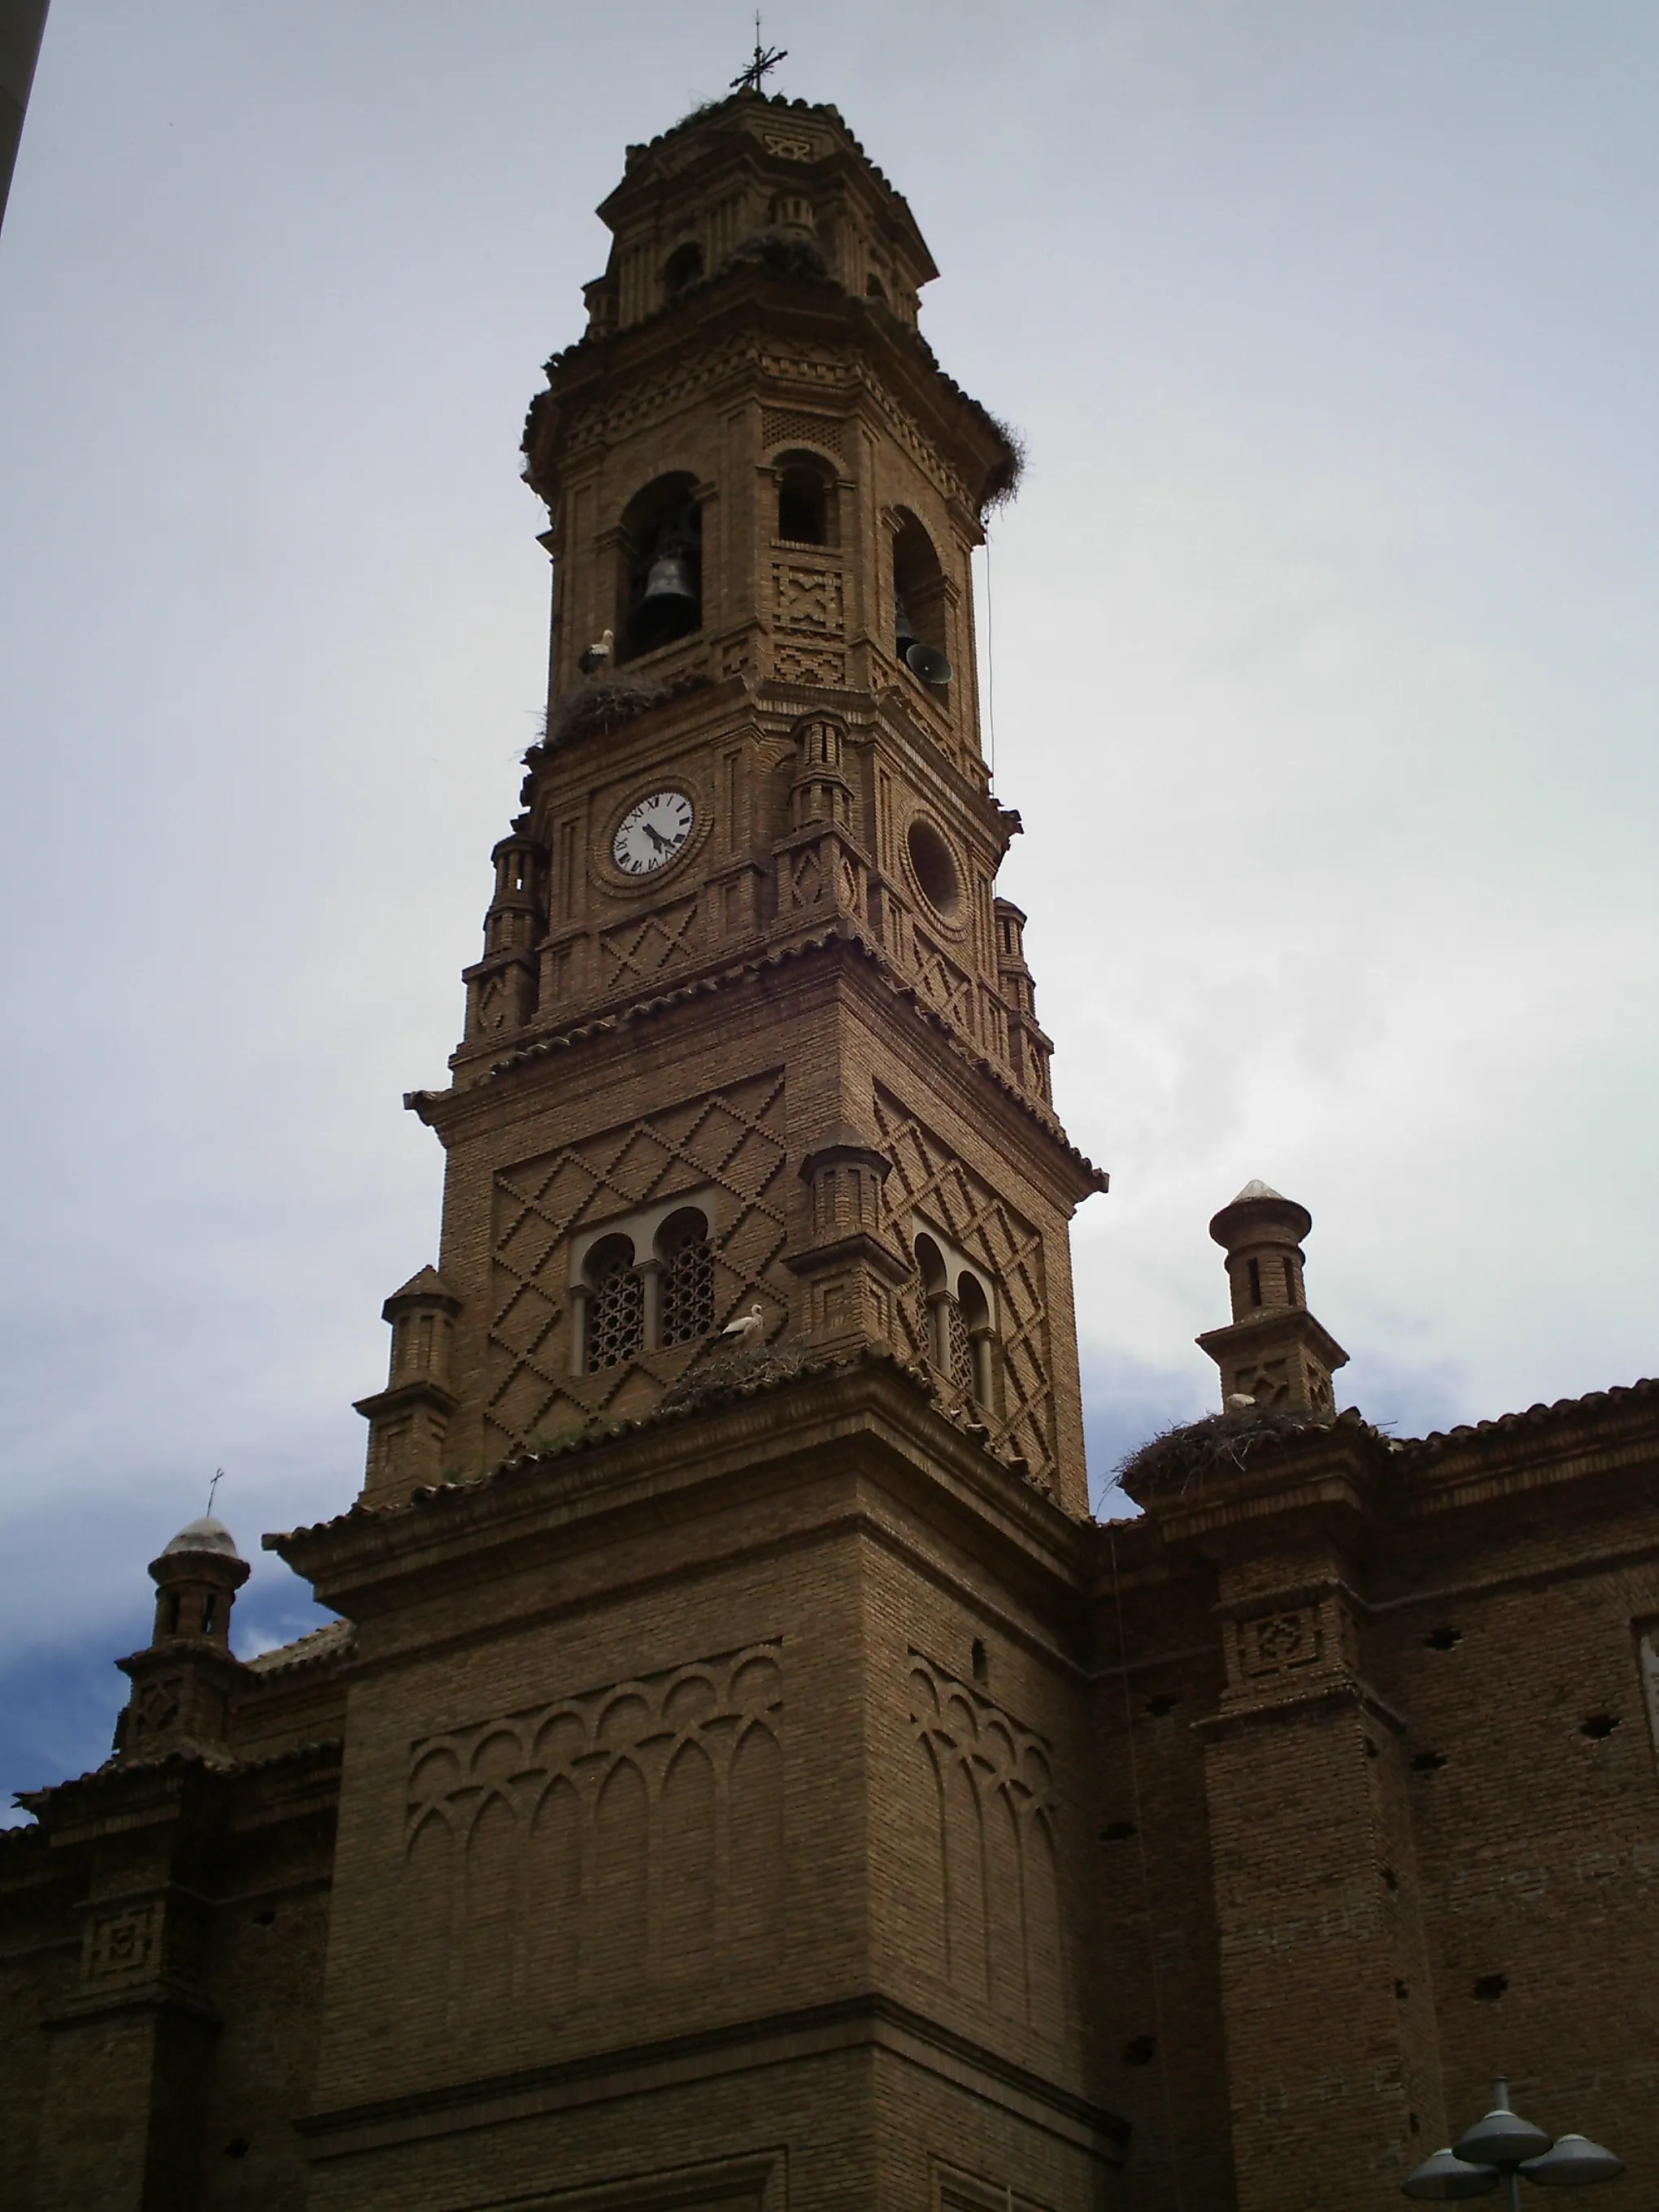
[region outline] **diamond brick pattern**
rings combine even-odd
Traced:
[[[602,965],[602,985],[607,988],[632,981],[647,979],[697,951],[695,933],[699,902],[689,897],[605,933],[599,940]]]
[[[917,979],[923,994],[945,1018],[965,1036],[974,1036],[972,979],[919,928],[913,932]]]
[[[708,1334],[760,1295],[769,1311],[768,1334],[776,1334],[787,1313],[787,1293],[778,1266],[785,1239],[784,1074],[775,1069],[497,1174],[495,1200],[487,1434],[491,1455],[501,1457],[543,1437],[551,1439],[611,1405],[629,1376],[643,1366],[663,1386],[683,1371],[688,1355],[684,1344],[622,1361],[588,1378],[570,1376],[568,1243],[574,1234],[675,1192],[717,1188],[726,1197],[720,1222],[696,1267],[696,1299],[701,1316],[706,1263]]]
[[[973,1408],[991,1429],[994,1445],[1025,1457],[1036,1480],[1052,1482],[1055,1461],[1048,1310],[1041,1240],[1038,1231],[963,1164],[893,1096],[878,1086],[875,1103],[882,1148],[894,1162],[886,1195],[895,1212],[915,1209],[931,1218],[997,1281],[1000,1291],[1000,1408]],[[928,1317],[916,1281],[896,1302],[902,1349],[920,1365],[931,1365],[932,1348]]]

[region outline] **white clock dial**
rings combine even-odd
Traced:
[[[672,787],[656,791],[637,801],[623,817],[613,837],[612,857],[617,870],[630,876],[647,876],[667,866],[684,849],[696,822],[692,799],[683,791]]]

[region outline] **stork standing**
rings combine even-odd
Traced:
[[[762,1305],[757,1302],[748,1311],[726,1325],[721,1332],[723,1339],[732,1340],[736,1347],[744,1347],[758,1337],[764,1326],[764,1313]]]

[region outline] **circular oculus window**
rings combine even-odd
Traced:
[[[961,880],[955,854],[943,834],[926,817],[918,817],[912,820],[907,833],[906,849],[911,872],[920,890],[931,906],[947,921],[957,920],[962,908]]]

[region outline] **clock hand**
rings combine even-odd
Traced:
[[[651,839],[659,850],[666,850],[671,848],[672,841],[663,836],[647,820],[641,824],[646,835]]]

